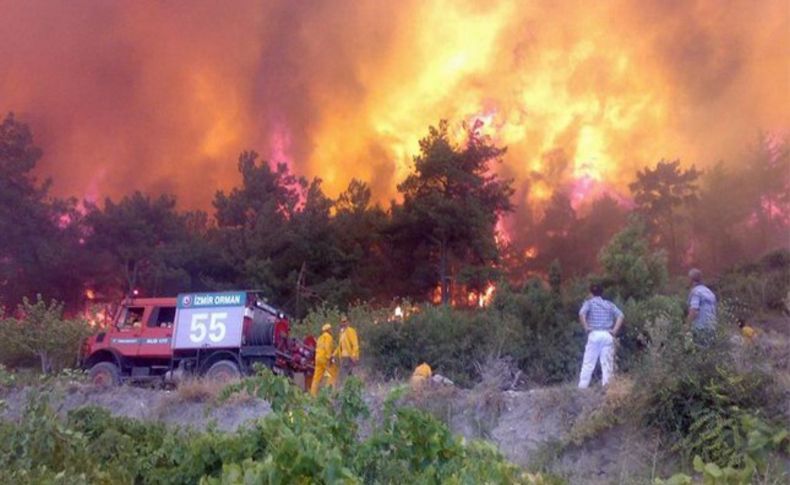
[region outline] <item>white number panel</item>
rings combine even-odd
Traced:
[[[244,311],[244,307],[214,307],[210,308],[179,308],[174,332],[173,349],[217,348],[232,347],[239,347],[241,342]]]

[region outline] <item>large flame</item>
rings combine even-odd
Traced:
[[[288,163],[297,173],[324,178],[327,192],[336,196],[353,177],[369,181],[381,202],[395,195],[395,184],[407,174],[420,137],[440,118],[484,121],[485,131],[509,149],[501,173],[516,179],[518,205],[547,200],[559,185],[573,192],[574,205],[629,180],[637,168],[666,157],[703,165],[723,159],[732,160],[758,130],[777,131],[790,129],[789,25],[787,1],[701,0],[685,2],[477,1],[238,1],[229,5],[218,2],[60,2],[0,0],[0,110],[14,110],[31,125],[46,153],[40,171],[54,177],[56,192],[94,199],[138,190],[176,192],[183,207],[208,207],[215,190],[238,183],[235,160],[241,149],[255,148],[270,160]]]

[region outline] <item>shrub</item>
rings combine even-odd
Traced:
[[[16,383],[16,376],[6,368],[6,366],[0,363],[0,390],[13,387]]]
[[[572,378],[577,374],[584,347],[584,333],[576,315],[581,302],[570,302],[564,308],[559,295],[546,286],[541,280],[532,279],[519,291],[513,291],[506,287],[499,290],[492,306],[492,310],[500,312],[503,321],[508,322],[507,341],[502,352],[515,358],[518,366],[530,381],[542,385],[564,382]]]
[[[728,465],[722,468],[714,462],[706,462],[698,455],[693,458],[693,467],[696,472],[702,475],[704,484],[715,485],[745,485],[753,483],[786,483],[787,472],[775,471],[784,468],[782,463],[772,459],[777,452],[786,454],[790,453],[790,434],[786,428],[770,426],[756,418],[746,415],[740,423],[747,436],[743,441],[740,451],[743,465],[737,466]],[[661,485],[690,485],[694,483],[693,478],[685,474],[679,473],[666,480],[657,479],[655,483]]]
[[[501,283],[490,307],[482,310],[461,310],[448,307],[425,306],[413,313],[404,321],[385,322],[369,326],[361,335],[363,342],[363,353],[370,358],[369,363],[375,371],[388,378],[407,375],[422,361],[428,362],[436,371],[465,386],[471,385],[480,378],[480,369],[490,357],[511,357],[527,381],[540,386],[567,381],[577,374],[584,346],[584,331],[578,323],[577,311],[582,300],[570,302],[563,307],[562,296],[538,279],[532,279],[519,289],[511,289],[507,284]]]
[[[42,372],[47,373],[59,370],[76,362],[81,344],[90,332],[88,325],[82,320],[63,319],[63,303],[53,301],[46,303],[41,295],[37,295],[36,301],[32,302],[25,298],[18,308],[19,318],[8,318],[0,319],[0,341],[11,344],[17,357],[33,357],[39,360]]]
[[[604,270],[605,283],[613,289],[614,293],[624,300],[631,298],[644,299],[658,293],[667,280],[666,254],[662,251],[652,252],[645,234],[645,228],[643,223],[633,220],[627,227],[613,237],[611,241],[602,249],[599,255],[599,261]]]
[[[639,301],[631,299],[625,302],[616,301],[617,305],[624,312],[624,323],[618,339],[619,344],[616,355],[618,371],[623,371],[627,372],[634,369],[644,355],[644,351],[650,342],[650,325],[657,321],[680,322],[683,318],[683,303],[680,298],[658,295]]]
[[[225,465],[221,477],[207,479],[206,483],[225,483],[239,481],[286,483],[318,482],[323,483],[478,483],[484,482],[527,483],[528,479],[522,471],[506,461],[489,446],[474,443],[467,446],[453,436],[446,427],[427,413],[408,407],[395,409],[394,404],[400,393],[395,393],[385,404],[383,423],[374,426],[369,437],[363,441],[358,438],[359,421],[370,415],[361,395],[361,383],[352,376],[339,394],[329,394],[325,388],[315,401],[292,387],[284,377],[274,376],[264,370],[261,374],[229,388],[226,396],[239,392],[247,392],[270,401],[276,412],[264,419],[260,427],[267,442],[272,444],[266,456]]]
[[[734,365],[726,332],[720,331],[715,342],[708,347],[699,347],[693,344],[681,321],[660,317],[646,326],[649,341],[646,353],[637,375],[635,407],[646,424],[658,430],[671,442],[675,443],[672,449],[688,460],[699,455],[704,461],[715,463],[720,466],[742,466],[744,462],[743,445],[747,434],[741,424],[747,416],[756,416],[770,420],[778,418],[776,403],[781,401],[770,375],[757,370],[738,372]]]
[[[339,327],[340,320],[342,315],[347,315],[351,323],[360,334],[364,334],[370,327],[392,319],[394,312],[394,307],[380,307],[376,308],[366,302],[349,308],[345,312],[332,305],[322,305],[315,307],[308,312],[307,316],[296,325],[296,333],[300,335],[306,335],[310,334],[316,336],[320,334],[320,329],[324,323],[330,323],[336,331]],[[411,309],[412,305],[408,302],[404,302],[403,306]]]
[[[437,307],[425,306],[404,321],[386,322],[370,327],[364,336],[372,368],[386,377],[410,375],[415,366],[424,361],[429,363],[434,370],[463,385],[470,385],[477,377],[476,363],[482,363],[489,354],[496,352],[501,345],[501,334],[510,327],[499,312],[487,311],[466,311],[444,306]]]
[[[130,477],[121,469],[110,469],[110,467],[100,467],[88,450],[88,441],[86,437],[63,424],[49,407],[46,396],[34,393],[22,419],[19,423],[0,422],[0,483],[112,483],[112,475],[128,483]]]
[[[785,311],[785,301],[790,291],[790,250],[783,249],[769,253],[755,263],[744,264],[731,269],[718,278],[715,282],[715,286],[719,293],[722,300],[729,301],[737,313],[737,317],[746,319],[757,313],[768,311],[780,312]]]

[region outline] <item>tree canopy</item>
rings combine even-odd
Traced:
[[[390,302],[393,298],[463,300],[503,277],[516,286],[535,276],[548,278],[554,287],[595,272],[602,272],[624,298],[657,289],[665,278],[660,271],[662,249],[667,253],[673,273],[693,264],[713,273],[787,245],[790,220],[790,160],[786,144],[765,135],[731,163],[721,163],[704,172],[663,160],[638,172],[629,187],[634,200],[606,193],[580,204],[572,185],[558,184],[546,203],[534,204],[522,197],[516,217],[508,219],[513,207],[513,182],[498,174],[496,165],[507,152],[480,132],[480,124],[452,126],[446,120],[429,128],[413,159],[412,171],[398,184],[400,199],[383,208],[368,183],[355,179],[335,198],[326,194],[321,179],[308,180],[291,172],[287,165],[263,161],[255,151],[243,151],[236,161],[240,182],[228,191],[216,191],[211,212],[182,211],[173,195],[136,192],[98,204],[51,196],[49,181],[34,176],[43,154],[28,126],[9,113],[0,125],[0,304],[8,310],[39,293],[66,302],[66,312],[80,308],[88,292],[114,298],[137,289],[141,295],[173,295],[179,292],[241,288],[262,290],[274,303],[299,317],[316,304],[345,308],[356,301]],[[509,240],[496,237],[502,220],[509,229]],[[638,215],[644,223],[626,225],[629,215]]]
[[[479,125],[465,126],[465,140],[459,144],[453,142],[448,131],[448,122],[443,120],[437,127],[430,127],[428,136],[419,141],[420,153],[414,159],[414,172],[397,187],[404,199],[403,204],[394,214],[396,227],[403,229],[398,241],[423,257],[412,260],[414,264],[436,268],[436,273],[427,274],[423,282],[430,286],[441,285],[441,302],[448,303],[452,273],[467,275],[467,281],[480,288],[480,284],[491,277],[490,266],[499,259],[495,237],[495,229],[498,218],[512,209],[510,198],[513,193],[512,182],[501,178],[492,169],[489,163],[500,161],[506,149],[495,146],[489,138],[480,134]],[[418,272],[420,268],[413,268],[412,272]]]
[[[701,173],[693,167],[686,169],[681,169],[679,160],[669,161],[662,160],[652,169],[647,167],[637,172],[635,181],[629,185],[638,211],[642,214],[653,232],[657,234],[659,242],[669,250],[670,267],[676,268],[680,267],[682,246],[679,224],[685,216],[678,211],[682,208],[688,207],[698,199],[698,187],[697,183]]]

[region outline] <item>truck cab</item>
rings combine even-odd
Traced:
[[[176,298],[136,298],[123,301],[110,327],[88,338],[83,348],[83,367],[89,371],[92,379],[95,383],[104,385],[117,384],[128,378],[143,379],[162,376],[170,369],[172,357],[171,340],[176,319]]]

